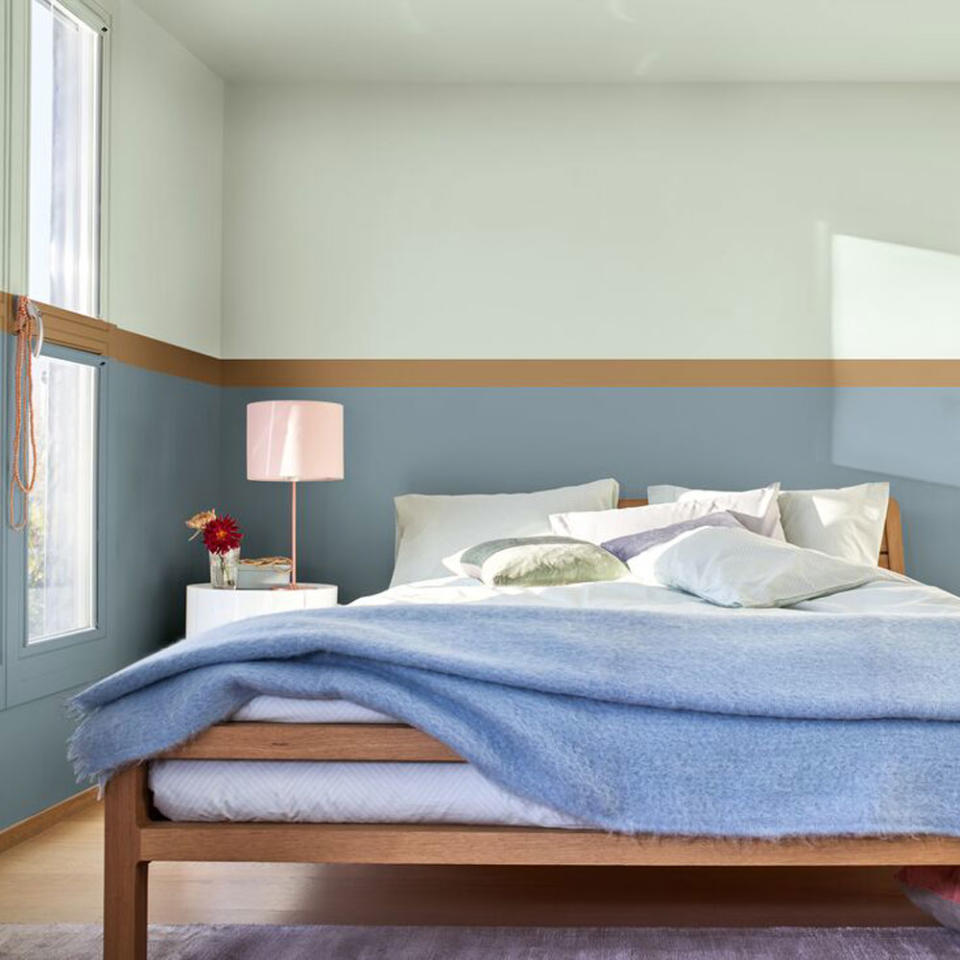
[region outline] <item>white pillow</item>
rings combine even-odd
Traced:
[[[779,483],[763,489],[741,493],[719,493],[712,497],[685,499],[679,502],[596,512],[567,513],[550,516],[550,522],[554,533],[601,544],[619,537],[664,527],[700,518],[715,512],[728,511],[734,514],[737,520],[757,533],[783,539],[778,506]]]
[[[551,533],[549,514],[570,510],[600,510],[616,507],[620,488],[616,480],[605,479],[582,485],[524,494],[462,495],[428,495],[410,494],[396,497],[397,551],[391,586],[447,575],[443,557],[477,543],[507,537],[528,537]]]
[[[670,546],[676,538],[694,529],[706,526],[721,526],[745,529],[735,518],[732,513],[724,511],[710,514],[696,519],[606,542],[601,546],[625,562],[636,580],[648,585],[662,585],[655,572],[656,562],[662,552]]]
[[[677,486],[667,485],[648,487],[648,502],[655,505],[665,503],[695,501],[708,501],[714,503],[728,503],[728,498],[741,497],[749,498],[745,502],[751,505],[744,511],[740,507],[723,505],[720,509],[746,512],[749,516],[756,515],[762,507],[764,522],[760,527],[747,522],[748,528],[755,532],[781,540],[785,539],[778,502],[780,483],[753,490],[743,492],[690,489]],[[770,491],[775,488],[777,496],[770,496]]]
[[[690,492],[710,492],[708,491],[696,491],[682,486],[667,484],[651,485],[647,487],[647,500],[650,505],[656,505],[675,502],[679,500],[682,494]]]
[[[756,535],[745,530],[726,527],[702,527],[680,535],[660,550],[654,565],[655,578],[664,585],[686,591],[714,604],[729,607],[780,607],[854,588],[875,580],[901,578],[875,566],[855,564],[811,550]]]
[[[868,483],[844,488],[780,492],[779,499],[780,518],[786,541],[799,546],[814,549],[856,563],[877,564],[883,535],[889,498],[889,483]],[[678,501],[692,495],[716,495],[710,491],[696,491],[674,485],[648,486],[648,502],[658,504]]]
[[[853,563],[877,565],[884,531],[889,499],[889,483],[876,482],[838,489],[787,491],[780,494],[779,503],[784,531],[788,541],[798,546],[818,550]]]

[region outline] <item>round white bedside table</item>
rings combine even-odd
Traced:
[[[209,583],[188,585],[186,605],[186,636],[188,637],[227,623],[255,616],[272,613],[337,606],[338,589],[336,585],[322,584],[301,584],[298,590],[272,589],[214,589]]]

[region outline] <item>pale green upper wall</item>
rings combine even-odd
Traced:
[[[224,89],[223,81],[175,40],[130,0],[99,0],[99,6],[110,18],[109,51],[110,83],[104,102],[106,116],[105,143],[107,159],[102,316],[124,328],[206,353],[219,354],[221,314],[221,253]],[[0,233],[6,240],[0,258],[0,287],[19,294],[26,287],[26,103],[27,99],[26,50],[29,0],[1,0],[0,37],[4,68],[0,73],[0,121],[8,121],[1,132],[8,146],[2,153],[0,175],[10,190],[0,190]]]
[[[125,328],[203,352],[230,357],[824,357],[835,352],[831,313],[830,237],[842,234],[960,254],[960,197],[955,170],[960,151],[960,85],[847,84],[419,86],[242,85],[229,87],[130,0],[102,0],[112,16],[106,317]],[[0,277],[6,289],[22,290],[15,269]],[[960,323],[954,341],[936,347],[960,356]],[[903,317],[884,317],[902,339]],[[5,10],[27,7],[27,0],[3,0]]]
[[[831,233],[844,234],[960,253],[960,197],[956,173],[960,149],[960,85],[680,85],[664,86],[373,87],[231,86],[226,93],[223,353],[229,357],[825,357],[832,352],[829,249]]]
[[[126,329],[217,356],[220,352],[222,184],[224,86],[222,80],[171,37],[130,0],[113,0],[113,69],[111,135],[108,318]]]

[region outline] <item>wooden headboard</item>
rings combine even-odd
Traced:
[[[878,562],[880,567],[901,573],[905,573],[905,568],[901,517],[899,505],[895,499],[890,497]],[[648,501],[644,499],[620,499],[617,507],[624,508],[648,505]]]

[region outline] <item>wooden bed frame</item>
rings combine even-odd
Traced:
[[[838,838],[803,838],[781,841],[613,835],[602,831],[521,827],[395,824],[175,822],[162,819],[153,809],[147,782],[147,766],[144,762],[119,772],[106,787],[104,960],[146,960],[148,866],[151,861],[225,861],[399,864],[750,866],[865,866],[960,863],[960,838],[940,837]],[[191,760],[251,760],[465,762],[451,748],[414,728],[400,724],[295,724],[235,722],[216,725],[166,757]],[[879,565],[902,572],[904,564],[899,506],[891,499]],[[644,500],[621,500],[620,506],[643,505]]]

